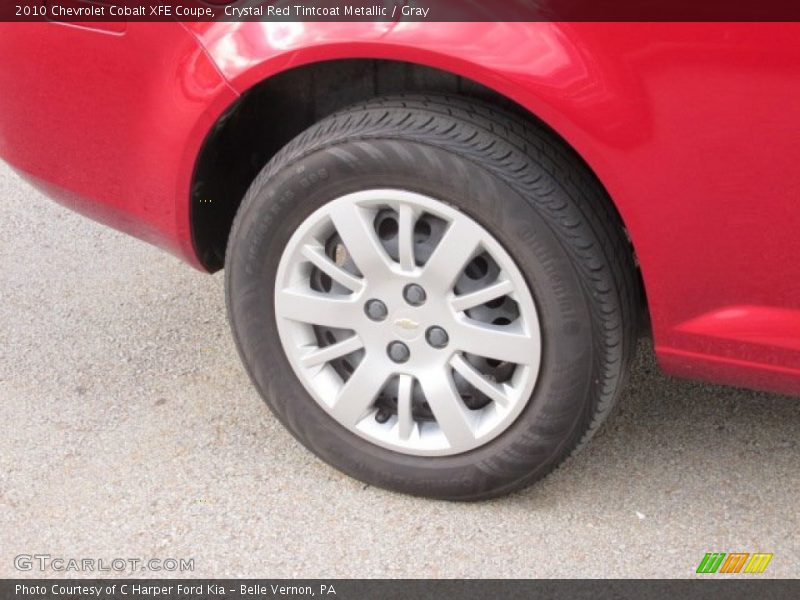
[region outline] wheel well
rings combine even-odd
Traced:
[[[264,81],[249,90],[219,119],[205,141],[196,165],[191,191],[191,223],[193,242],[200,261],[210,272],[223,268],[228,236],[237,210],[250,184],[266,163],[290,140],[317,121],[346,106],[378,96],[395,93],[446,93],[479,99],[542,124],[537,118],[524,108],[498,93],[476,82],[442,70],[405,62],[365,59],[345,59],[316,63],[286,71]],[[639,273],[640,298],[644,298],[644,287]]]
[[[194,245],[200,261],[211,272],[223,267],[227,239],[236,211],[251,182],[267,162],[290,140],[317,121],[347,105],[385,94],[414,92],[447,93],[479,98],[509,110],[522,111],[517,105],[486,87],[451,73],[411,63],[364,59],[345,59],[311,64],[281,73],[251,88],[219,119],[205,141],[195,168],[191,190],[191,226]]]

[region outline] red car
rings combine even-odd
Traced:
[[[651,331],[660,366],[669,374],[791,393],[800,391],[800,25],[788,23],[151,23],[120,22],[74,25],[47,23],[0,24],[0,156],[45,192],[78,211],[168,249],[201,270],[226,269],[227,308],[239,352],[258,392],[296,438],[325,461],[361,480],[403,492],[450,499],[481,499],[509,492],[540,478],[589,441],[611,411],[623,386],[640,333]]]

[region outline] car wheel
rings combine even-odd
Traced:
[[[411,494],[472,501],[504,494],[544,476],[589,440],[610,411],[623,384],[635,348],[639,301],[632,254],[618,219],[601,187],[573,152],[545,128],[477,102],[447,97],[394,97],[374,100],[332,115],[306,130],[275,156],[254,181],[240,207],[230,237],[226,260],[226,289],[229,317],[239,352],[253,382],[273,412],[301,443],[329,464],[367,483]]]

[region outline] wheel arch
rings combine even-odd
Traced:
[[[191,190],[191,230],[196,251],[203,265],[210,271],[222,269],[228,233],[238,206],[251,182],[267,162],[291,139],[322,118],[349,105],[383,95],[403,93],[443,93],[478,99],[543,123],[509,98],[471,79],[427,65],[396,60],[348,58],[314,62],[282,71],[258,82],[245,91],[218,119],[205,138],[193,172]]]
[[[592,53],[591,44],[579,39],[580,33],[560,24],[503,24],[502,44],[489,47],[487,39],[479,41],[484,52],[476,52],[464,28],[475,27],[474,23],[443,26],[444,33],[433,44],[399,39],[397,30],[382,32],[378,40],[360,40],[356,42],[328,39],[314,46],[306,39],[295,40],[296,48],[277,49],[274,45],[237,62],[221,51],[223,47],[247,48],[243,43],[231,44],[230,40],[254,39],[248,22],[225,32],[210,30],[198,36],[233,87],[242,95],[224,112],[209,131],[195,165],[191,189],[191,229],[194,246],[201,262],[210,271],[221,269],[231,223],[240,202],[255,175],[283,145],[314,122],[347,105],[381,95],[396,93],[447,93],[480,99],[546,126],[567,145],[594,176],[627,233],[635,256],[636,241],[616,192],[624,197],[624,174],[603,151],[605,147],[635,147],[648,134],[650,117],[645,103],[631,100],[641,92],[639,84],[600,50]],[[523,48],[524,54],[508,57],[509,48]],[[540,36],[531,44],[532,30]]]

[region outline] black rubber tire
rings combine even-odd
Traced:
[[[625,380],[636,345],[640,301],[633,256],[619,219],[600,185],[576,155],[544,127],[481,103],[456,97],[400,96],[376,99],[332,115],[302,133],[273,158],[253,182],[239,210],[231,232],[226,259],[226,292],[229,317],[239,352],[253,382],[273,412],[301,443],[329,464],[365,482],[401,492],[444,499],[479,500],[508,493],[543,477],[589,441],[609,414]],[[397,187],[422,193],[454,205],[491,231],[517,262],[533,292],[542,325],[543,352],[540,373],[532,397],[519,417],[503,434],[475,450],[448,457],[414,457],[378,447],[342,428],[307,394],[284,355],[276,327],[273,304],[275,275],[284,246],[299,224],[322,204],[347,193],[376,187]]]

